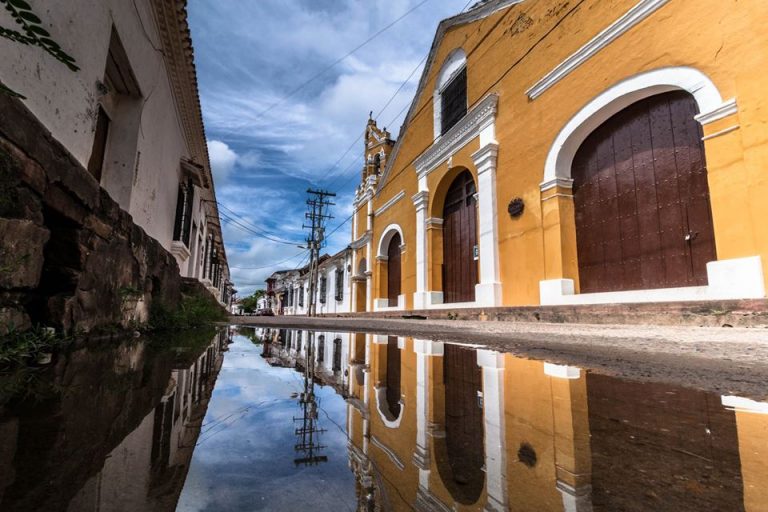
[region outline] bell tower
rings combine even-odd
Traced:
[[[372,260],[375,256],[372,251],[373,207],[373,197],[381,176],[386,168],[391,153],[395,143],[386,128],[380,129],[371,113],[367,122],[364,138],[364,159],[361,175],[361,181],[355,192],[353,221],[352,226],[352,236],[353,262],[351,271],[352,277],[352,310],[357,312],[366,311],[371,307],[371,276]]]

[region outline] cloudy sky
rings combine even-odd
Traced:
[[[468,0],[196,0],[188,4],[205,125],[224,229],[224,239],[235,285],[241,297],[264,285],[264,279],[275,270],[299,266],[306,252],[297,247],[307,234],[302,229],[307,187],[323,187],[338,193],[329,232],[350,216],[353,190],[358,183],[362,159],[362,143],[358,139],[364,129],[369,110],[380,116],[377,121],[396,135],[419,80],[422,64],[440,20],[462,11]],[[333,254],[350,242],[349,222],[334,232],[325,251]],[[360,48],[363,43],[386,27],[385,31]],[[381,110],[407,80],[386,109]]]

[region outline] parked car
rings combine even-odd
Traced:
[[[259,309],[255,312],[255,316],[274,316],[274,312],[269,308],[261,308],[263,309]]]

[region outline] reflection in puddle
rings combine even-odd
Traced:
[[[662,384],[631,382],[493,351],[405,337],[242,327],[229,346],[225,333],[195,348],[158,351],[136,342],[105,350],[82,349],[60,360],[48,374],[50,392],[31,400],[11,400],[0,411],[0,510],[122,511],[163,510],[502,510],[576,512],[595,511],[768,511],[768,404]]]

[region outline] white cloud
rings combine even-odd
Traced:
[[[353,143],[364,129],[370,111],[379,111],[428,53],[439,20],[458,13],[467,0],[442,0],[424,4],[354,54],[327,71],[321,71],[403,14],[420,4],[422,0],[261,0],[257,1],[221,0],[214,2],[191,2],[189,7],[201,99],[218,199],[249,223],[282,239],[301,240],[305,235],[301,228],[305,207],[305,190],[310,186],[329,188],[338,193],[329,232],[351,214],[353,189],[358,183],[363,148],[360,142]],[[298,259],[275,265],[299,251],[295,246],[273,243],[225,221],[224,236],[230,266],[269,267],[261,270],[232,269],[233,280],[243,296],[257,287],[241,283],[260,283],[274,270],[298,265]],[[411,103],[422,70],[418,70],[377,121],[396,137],[407,106]],[[338,251],[349,242],[350,230],[347,223],[329,239],[328,252]],[[351,150],[335,168],[331,168],[351,145]]]
[[[215,181],[218,185],[224,183],[235,166],[239,156],[224,142],[216,140],[209,140],[208,145],[209,155],[211,166]]]

